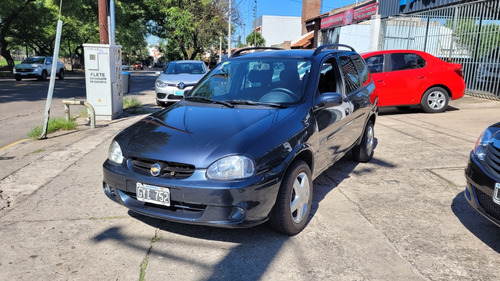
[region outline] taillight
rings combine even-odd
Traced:
[[[462,78],[463,78],[463,73],[461,68],[457,68],[459,69],[454,69],[455,72]]]

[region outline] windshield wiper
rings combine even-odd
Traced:
[[[260,105],[263,106],[267,106],[279,108],[286,108],[287,106],[282,104],[263,102],[259,102],[247,100],[229,100],[228,103],[233,104],[240,104],[256,106]]]
[[[230,103],[225,101],[215,100],[209,98],[198,96],[189,96],[184,98],[187,100],[202,102],[211,103],[220,104],[233,109],[234,105]]]

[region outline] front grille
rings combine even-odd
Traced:
[[[157,163],[162,167],[159,177],[167,178],[172,179],[183,179],[187,178],[193,174],[195,169],[193,165],[186,164],[173,162],[168,162],[156,160],[148,159],[135,158],[131,158],[130,160],[134,169],[142,174],[147,175],[151,175],[150,170],[152,166]]]
[[[500,147],[496,147],[494,143],[490,143],[488,146],[485,157],[484,164],[486,170],[494,177],[498,179],[500,179]],[[497,143],[499,143],[498,140]]]
[[[16,69],[16,72],[21,72],[26,73],[31,72],[34,70],[30,69]]]
[[[500,220],[500,205],[496,204],[493,200],[492,197],[483,192],[479,189],[475,187],[474,186],[474,190],[477,197],[479,203],[484,210],[491,216],[498,220]]]

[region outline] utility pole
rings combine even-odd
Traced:
[[[231,55],[231,29],[232,13],[231,8],[232,0],[229,0],[229,12],[228,29],[228,59]]]
[[[107,0],[98,0],[98,4],[99,24],[100,44],[109,44],[109,40],[108,19],[108,5]]]
[[[253,33],[254,31],[254,46],[256,46],[256,40],[257,24],[256,20],[257,18],[257,0],[255,0],[254,11],[254,28]]]

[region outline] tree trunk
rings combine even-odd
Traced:
[[[4,19],[2,19],[2,23],[0,31],[0,44],[1,46],[0,51],[0,55],[4,57],[8,64],[8,69],[12,72],[14,65],[14,61],[8,48],[8,43],[5,38],[8,36],[8,32],[12,24],[22,10],[26,8],[25,7],[36,0],[24,0],[22,4],[15,10],[11,11],[9,15]]]

